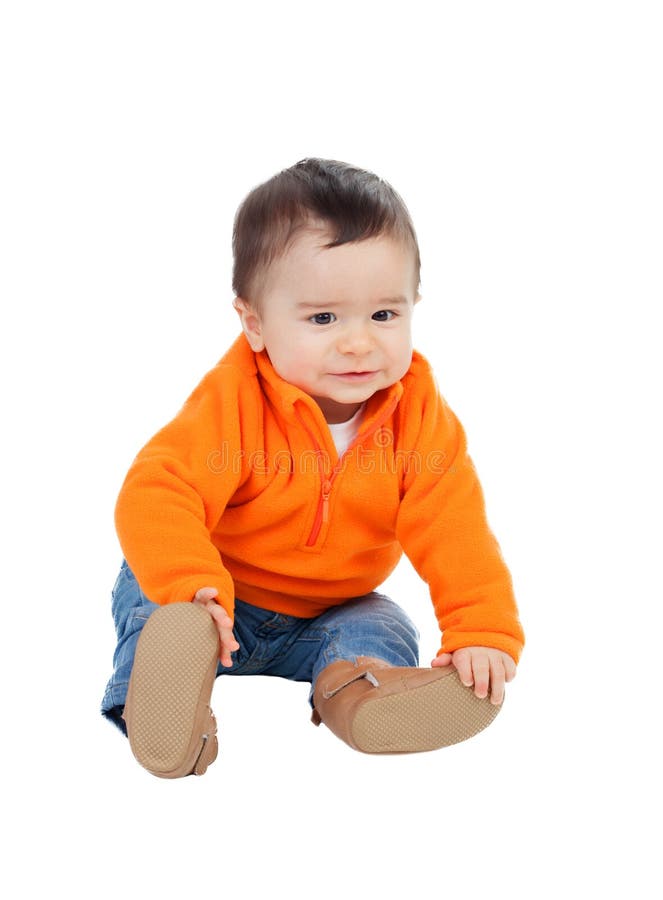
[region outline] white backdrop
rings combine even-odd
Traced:
[[[181,896],[468,897],[599,896],[606,891],[660,897],[659,839],[648,817],[661,809],[660,744],[655,736],[661,627],[660,330],[653,317],[662,300],[661,35],[656,2],[353,2],[36,2],[4,2],[0,14],[0,174],[3,433],[3,816],[8,823],[5,897]],[[235,207],[254,185],[307,155],[338,158],[372,169],[395,185],[412,211],[422,248],[422,303],[416,312],[416,344],[434,363],[443,392],[463,421],[486,494],[489,516],[512,570],[528,640],[518,676],[494,725],[471,742],[431,754],[378,758],[362,756],[308,723],[307,686],[261,678],[218,681],[213,699],[221,730],[221,756],[204,778],[164,783],[139,769],[122,737],[97,715],[115,644],[108,597],[121,558],[112,522],[114,498],[135,451],[173,413],[238,332],[232,308],[230,235]],[[405,562],[384,588],[407,608],[421,629],[423,660],[433,658],[439,639],[425,587]]]

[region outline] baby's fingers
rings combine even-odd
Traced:
[[[224,608],[214,601],[217,591],[212,588],[202,588],[196,594],[194,601],[205,608],[210,614],[213,619],[219,635],[219,660],[224,667],[231,667],[233,663],[231,653],[239,649],[239,644],[236,640],[233,633],[233,621]]]
[[[493,705],[501,705],[504,699],[506,674],[503,660],[499,659],[497,660],[491,660],[491,691],[490,700]]]
[[[470,651],[466,649],[462,649],[454,652],[452,655],[452,660],[457,672],[461,683],[467,687],[471,687],[474,683],[474,678],[472,666],[472,656]]]
[[[505,680],[508,682],[512,681],[516,677],[517,668],[516,664],[510,656],[504,653]]]
[[[232,662],[231,653],[239,649],[239,644],[235,638],[232,630],[233,622],[223,608],[215,604],[216,609],[209,609],[211,615],[215,622],[219,635],[220,644],[219,653],[219,658],[223,666],[228,667],[232,666]]]
[[[231,667],[233,664],[231,654],[239,649],[239,644],[235,638],[231,629],[219,629],[220,641],[220,648],[219,657],[221,664],[225,667]]]
[[[197,591],[193,599],[196,604],[207,606],[218,594],[217,589],[212,587],[203,587]]]
[[[487,697],[491,680],[491,669],[488,657],[482,654],[475,654],[472,659],[472,666],[474,685],[474,692],[477,698],[483,699]]]

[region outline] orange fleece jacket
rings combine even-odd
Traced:
[[[150,440],[132,463],[116,504],[116,525],[122,549],[146,596],[160,604],[191,600],[200,587],[216,587],[219,601],[232,617],[235,598],[284,614],[308,617],[376,589],[396,566],[403,549],[428,587],[443,637],[440,653],[474,645],[496,647],[519,659],[524,640],[507,568],[486,520],[482,491],[467,450],[462,426],[439,393],[429,363],[415,351],[410,368],[401,381],[369,398],[357,437],[340,460],[324,417],[313,399],[277,376],[265,352],[254,354],[243,334],[196,388],[176,417]]]

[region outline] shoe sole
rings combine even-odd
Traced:
[[[147,620],[138,642],[124,713],[132,752],[142,766],[158,777],[175,778],[194,773],[202,774],[217,755],[216,723],[209,704],[217,669],[218,633],[209,613],[191,603],[176,603],[158,608]]]
[[[470,688],[465,687],[454,672],[428,684],[363,702],[357,711],[352,726],[352,737],[359,751],[370,753],[398,753],[430,751],[455,744],[472,737],[488,726],[495,718],[501,707],[492,704],[488,698],[478,699]]]

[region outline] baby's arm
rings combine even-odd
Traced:
[[[193,602],[207,609],[213,619],[218,631],[220,640],[219,657],[221,664],[226,667],[232,666],[231,653],[239,649],[239,644],[236,640],[233,633],[233,622],[224,608],[212,599],[218,595],[218,591],[212,587],[203,587],[196,592]]]
[[[130,467],[118,497],[115,515],[118,535],[125,558],[146,596],[159,605],[190,601],[203,586],[214,586],[218,601],[232,619],[235,593],[232,576],[224,565],[213,536],[230,500],[247,473],[247,468],[232,461],[244,459],[239,409],[244,407],[240,395],[246,380],[244,374],[231,366],[219,365],[206,375],[175,417],[144,446]]]
[[[413,400],[412,415],[403,417],[402,445],[416,448],[415,461],[426,461],[427,465],[411,466],[405,471],[403,495],[397,521],[397,537],[418,573],[428,585],[442,635],[444,651],[434,664],[438,666],[454,664],[463,683],[473,686],[478,697],[486,698],[491,688],[491,700],[498,705],[504,697],[504,682],[512,680],[524,642],[524,634],[518,615],[511,577],[487,520],[483,492],[474,466],[467,452],[467,443],[463,427],[433,384],[428,384],[426,399],[419,410]],[[409,426],[418,430],[407,432]]]
[[[490,647],[473,646],[459,649],[451,653],[443,653],[431,662],[433,667],[441,667],[453,664],[462,683],[470,688],[474,684],[474,692],[477,697],[482,699],[488,696],[489,688],[491,703],[498,705],[504,700],[504,690],[505,682],[510,682],[516,676],[516,663],[507,653]]]

